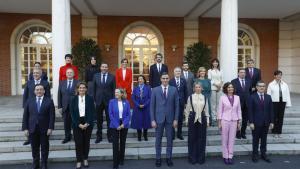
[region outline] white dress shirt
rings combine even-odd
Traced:
[[[122,69],[123,81],[125,81],[126,73],[126,69]]]
[[[85,96],[81,97],[82,96],[78,96],[79,101],[78,99],[79,105],[78,103],[79,113],[80,117],[84,117],[85,115]]]
[[[40,108],[43,100],[43,98],[45,96],[38,97],[37,95],[36,98],[36,103],[37,103],[39,98],[41,98],[40,103]]]
[[[223,76],[222,71],[221,71],[217,69],[209,69],[208,72],[208,79],[212,80],[211,81],[211,90],[217,90],[217,87],[214,85],[218,85],[222,84],[223,80]]]
[[[168,89],[169,85],[168,85],[165,87],[166,86],[161,85],[163,93],[164,93],[164,89],[165,90],[164,88],[166,88],[166,98],[168,95]]]
[[[162,64],[160,63],[158,63],[156,64],[158,72],[162,71],[161,70]]]
[[[206,101],[206,106],[205,103],[205,98],[203,94],[198,94],[194,93],[193,95],[192,93],[192,103],[194,108],[195,114],[194,124],[195,123],[198,121],[198,122],[202,123],[202,110],[204,110],[205,115],[207,118],[207,123],[209,123],[209,115],[208,106],[208,101]],[[185,110],[185,117],[186,117],[185,121],[188,122],[189,115],[192,110],[192,106],[191,104],[190,97],[188,97],[187,104]],[[204,106],[205,104],[205,108]]]
[[[176,87],[178,82],[179,86],[178,87],[180,87],[180,82],[180,78],[175,77],[176,85]]]
[[[188,79],[188,76],[189,72],[187,71],[183,71],[183,77],[184,75],[185,79]]]
[[[123,114],[123,102],[122,101],[118,101],[118,105],[119,115],[120,120],[121,119]]]
[[[106,83],[107,79],[108,73],[101,73],[101,77],[100,78],[102,79],[100,79],[102,83],[105,83]],[[104,79],[105,77],[104,82],[102,82],[103,74],[104,76],[105,74]]]
[[[40,78],[39,80],[35,80],[35,85],[40,84],[41,80]]]
[[[269,83],[267,91],[267,94],[271,95],[272,101],[275,102],[279,102],[279,85],[277,81],[275,80],[273,80],[273,81]],[[291,107],[292,106],[290,96],[290,91],[288,86],[285,82],[281,80],[280,82],[282,93],[282,101],[285,102],[287,107]]]

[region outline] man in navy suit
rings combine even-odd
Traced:
[[[248,59],[247,62],[247,68],[245,69],[246,71],[246,78],[250,79],[251,81],[251,92],[254,93],[256,92],[256,86],[257,82],[261,80],[261,73],[260,69],[254,67],[254,60],[252,59]]]
[[[236,136],[239,139],[244,138],[242,139],[246,139],[246,129],[248,120],[247,107],[247,100],[250,95],[251,87],[251,82],[250,80],[245,78],[245,69],[239,69],[238,72],[238,78],[235,79],[230,82],[233,84],[235,90],[235,94],[239,96],[240,98],[241,107],[242,113],[242,126],[239,132],[238,130]]]
[[[176,87],[178,93],[179,99],[179,114],[178,121],[177,134],[177,138],[181,140],[185,140],[184,139],[182,135],[183,113],[185,107],[188,95],[187,94],[187,87],[186,80],[183,78],[181,78],[181,69],[180,67],[176,67],[174,70],[174,78],[171,79],[169,83],[170,85]],[[174,128],[174,133],[173,138],[175,138],[175,130]]]
[[[71,117],[69,105],[72,97],[76,95],[75,89],[78,82],[78,80],[74,79],[74,70],[71,68],[67,68],[66,71],[67,80],[64,80],[60,81],[58,91],[58,108],[61,110],[59,110],[61,113],[64,121],[64,125],[65,137],[62,142],[62,144],[64,144],[70,141],[72,137],[71,132]]]
[[[50,90],[50,86],[47,80],[43,80],[41,77],[41,69],[37,68],[34,68],[32,73],[33,79],[34,80],[30,80],[25,84],[23,96],[23,108],[24,108],[26,103],[30,98],[34,98],[35,96],[34,90],[35,86],[35,85],[40,84],[44,86],[45,92],[45,96],[52,98],[51,97]],[[25,145],[26,145],[30,144],[29,139],[28,137],[27,140],[22,144]]]
[[[33,169],[40,169],[40,148],[41,146],[42,169],[47,169],[47,163],[49,151],[49,137],[54,129],[55,115],[55,109],[53,101],[50,97],[45,96],[45,90],[43,84],[37,84],[34,89],[35,97],[28,99],[24,107],[24,112],[23,116],[22,129],[25,133],[25,135],[30,137],[31,146],[32,150],[33,164]]]
[[[41,63],[39,62],[35,62],[34,65],[34,69],[39,69],[41,72],[41,79],[45,81],[48,81],[47,73],[42,71],[41,67]],[[28,76],[28,80],[34,80],[33,73],[32,71]]]
[[[264,93],[266,85],[263,81],[258,81],[257,85],[256,86],[257,92],[252,94],[248,101],[249,103],[248,110],[250,127],[252,131],[253,140],[252,143],[253,148],[252,159],[253,163],[258,161],[258,153],[259,139],[261,144],[260,146],[261,158],[265,161],[269,163],[272,161],[266,156],[266,152],[267,138],[268,130],[273,128],[274,116],[272,100],[270,95]]]
[[[108,109],[109,103],[109,101],[114,98],[114,94],[116,86],[115,76],[109,73],[108,72],[108,64],[106,63],[102,63],[100,67],[100,73],[96,73],[93,78],[93,82],[94,90],[93,94],[96,105],[97,128],[97,137],[94,143],[98,143],[102,141],[102,135],[103,115],[103,111],[105,111],[105,113],[107,124],[107,137],[109,142],[112,142],[111,133],[110,126],[109,128],[110,122]]]
[[[151,88],[154,88],[161,85],[160,77],[163,72],[169,73],[168,72],[168,67],[164,64],[162,63],[162,59],[163,57],[161,53],[158,53],[155,55],[156,63],[150,66],[149,81],[149,85],[150,83]]]
[[[151,124],[154,129],[155,127],[155,133],[156,139],[155,143],[156,153],[156,166],[159,167],[161,166],[161,148],[162,150],[161,143],[163,134],[165,128],[166,132],[165,132],[167,139],[167,146],[166,150],[167,164],[169,166],[173,166],[172,158],[173,136],[173,127],[176,128],[178,124],[179,106],[179,99],[177,90],[174,86],[169,86],[169,75],[166,73],[162,73],[161,77],[160,77],[162,85],[157,87],[153,88],[151,95],[150,108]]]

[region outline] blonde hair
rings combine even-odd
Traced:
[[[200,72],[203,72],[201,71],[205,72],[205,76],[206,74],[206,68],[204,67],[199,67],[197,73],[197,77],[200,77]]]

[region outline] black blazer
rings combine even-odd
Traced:
[[[233,84],[235,92],[235,95],[238,95],[240,98],[241,105],[245,104],[246,103],[249,96],[250,96],[251,88],[251,83],[249,79],[245,79],[245,89],[243,90],[242,86],[239,80],[239,78],[237,78],[231,81],[232,85]]]
[[[92,97],[88,95],[85,95],[85,122],[89,124],[92,128],[94,124],[93,120],[94,121],[95,108],[94,101]],[[78,104],[79,106],[79,97],[78,95],[74,97],[73,97],[70,103],[70,112],[72,120],[72,127],[74,128],[78,127],[80,123],[79,119],[80,119],[79,109]]]
[[[253,68],[253,77],[251,78],[249,71],[249,69],[247,68],[245,69],[246,73],[246,79],[247,77],[250,81],[251,79],[251,87],[254,88],[256,87],[256,83],[261,80],[261,73],[260,69],[256,68]]]
[[[35,85],[35,81],[33,80],[28,80],[24,88],[23,99],[23,109],[28,99],[33,98],[35,98],[35,92],[34,94]],[[45,94],[43,94],[47,97],[51,98],[50,90],[50,86],[48,82],[49,81],[41,80],[40,83],[41,84],[43,85],[45,90]]]
[[[161,70],[162,71],[158,72],[157,66],[158,65],[154,64],[150,66],[149,81],[149,85],[150,83],[151,88],[157,87],[157,86],[161,85],[161,83],[160,79],[161,73],[165,72],[168,73],[168,67],[164,64],[162,64],[161,69]]]
[[[103,101],[105,105],[108,105],[109,101],[110,100],[114,98],[114,94],[116,86],[116,83],[114,75],[107,73],[107,76],[106,83],[101,83],[101,73],[97,73],[94,75],[93,82],[94,90],[93,95],[96,105],[100,105]]]
[[[22,130],[29,130],[30,134],[34,132],[37,124],[39,125],[39,129],[41,133],[46,133],[48,129],[54,129],[55,115],[55,109],[53,101],[51,98],[44,96],[41,104],[40,111],[39,113],[37,110],[36,97],[32,98],[30,98],[27,102],[24,107],[23,119],[22,124]]]
[[[58,108],[62,108],[63,112],[68,111],[69,109],[69,104],[72,97],[76,95],[75,91],[78,80],[73,79],[73,81],[72,86],[70,91],[67,89],[68,85],[68,80],[64,80],[60,81],[58,91]]]
[[[250,123],[254,123],[254,125],[259,126],[267,126],[271,123],[274,123],[274,116],[272,100],[270,95],[266,94],[264,94],[264,103],[262,107],[261,102],[258,94],[255,92],[249,97],[248,104],[248,118]]]
[[[176,88],[178,92],[179,99],[179,103],[182,105],[186,104],[187,99],[188,95],[187,90],[187,84],[185,79],[184,78],[180,78],[180,85],[179,90],[177,87],[175,78],[173,78],[169,81],[169,85],[176,87]]]

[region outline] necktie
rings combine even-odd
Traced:
[[[159,74],[161,72],[161,68],[159,63],[158,65],[158,70]]]
[[[39,84],[39,80],[35,80],[35,85]]]
[[[260,94],[260,100],[262,104],[264,101],[263,94]]]
[[[176,81],[176,84],[178,90],[180,87],[180,82],[178,78]]]
[[[278,83],[279,87],[279,97],[282,97],[282,91],[281,86],[281,82]]]
[[[242,80],[242,85],[243,91],[245,88],[245,82],[243,78]]]
[[[71,91],[71,83],[73,83],[69,80],[68,82],[68,86],[67,87],[68,91]]]
[[[185,72],[185,79],[188,79],[188,74],[189,73]]]
[[[37,104],[37,108],[39,114],[40,111],[41,103],[41,97],[38,97],[38,100],[36,104]]]
[[[105,84],[105,74],[103,74],[102,77],[102,83]]]
[[[165,87],[164,86],[164,90],[163,94],[165,99],[167,98],[167,88]]]

